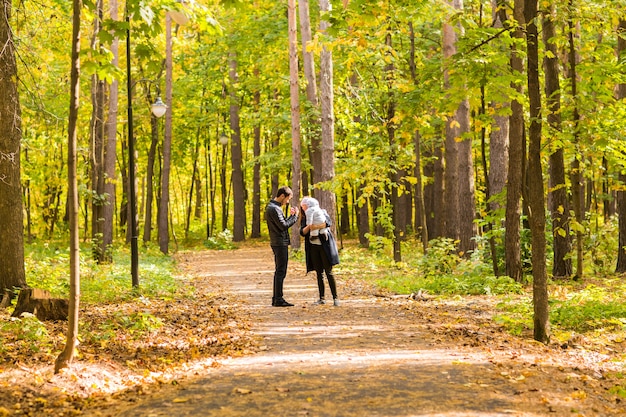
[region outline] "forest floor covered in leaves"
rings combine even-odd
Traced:
[[[285,298],[296,305],[287,309],[270,307],[273,266],[272,250],[265,244],[247,244],[236,250],[177,253],[179,272],[187,287],[196,289],[169,301],[147,300],[122,305],[88,306],[81,311],[82,320],[107,326],[113,317],[133,316],[159,320],[163,324],[148,332],[113,329],[116,337],[103,339],[92,338],[78,346],[79,356],[70,369],[54,376],[52,353],[23,357],[18,350],[6,351],[0,369],[0,416],[24,415],[37,416],[382,416],[607,416],[626,415],[626,406],[619,395],[623,385],[624,341],[605,348],[585,344],[584,338],[564,345],[535,343],[529,336],[515,338],[492,320],[494,299],[484,296],[413,299],[384,292],[361,280],[357,272],[337,272],[341,306],[311,304],[318,297],[314,274],[306,275],[303,263],[291,260],[285,287]],[[47,324],[49,333],[64,334],[64,324]]]

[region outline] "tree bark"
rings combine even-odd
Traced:
[[[146,191],[144,213],[144,227],[143,240],[145,244],[151,241],[152,237],[154,196],[155,172],[154,168],[157,156],[157,148],[159,139],[158,130],[158,120],[153,114],[151,117],[151,140],[148,154],[146,174]]]
[[[524,177],[524,112],[522,104],[518,99],[513,99],[511,103],[511,113],[509,125],[509,165],[507,179],[507,192],[505,222],[505,263],[506,275],[518,282],[523,280],[520,243],[522,182]],[[524,0],[514,0],[514,18],[516,25],[512,35],[517,39],[523,39],[524,35],[522,28],[524,24],[523,8]],[[522,53],[513,45],[511,52],[510,64],[512,73],[519,77],[524,73]],[[522,94],[522,84],[517,81],[512,81],[512,88],[516,90],[518,94]]]
[[[260,124],[255,124],[253,131],[253,155],[254,159],[253,172],[253,186],[252,197],[253,201],[252,218],[251,237],[256,238],[261,237],[261,223],[262,219],[261,212],[261,191],[260,187],[261,181],[261,165],[259,161],[259,158],[261,154],[261,128]],[[256,91],[254,97],[255,107],[260,110],[260,92]]]
[[[171,16],[166,12],[166,57],[165,61],[166,73],[165,77],[166,95],[166,102],[168,106],[165,115],[163,147],[162,151],[163,155],[163,162],[161,174],[161,185],[160,190],[161,194],[159,202],[158,213],[158,235],[160,251],[164,254],[168,254],[169,250],[169,211],[170,189],[171,153],[172,137],[172,73],[173,69],[172,56],[172,32],[171,28],[172,24]]]
[[[414,195],[415,217],[414,226],[415,232],[419,233],[421,240],[424,253],[426,253],[428,248],[429,234],[426,216],[423,186],[421,160],[421,135],[418,129],[413,134],[414,142],[413,141],[414,148],[415,162],[414,175],[416,179],[416,183],[414,187]],[[414,84],[418,84],[417,79],[415,57],[415,34],[412,22],[409,22],[410,42],[411,40],[409,64],[411,75]]]
[[[81,0],[73,0],[72,39],[70,86],[70,100],[68,126],[68,204],[70,219],[70,290],[68,314],[68,324],[65,347],[55,361],[55,373],[68,366],[73,361],[78,334],[80,287],[80,275],[79,271],[80,259],[79,234],[79,206],[77,172],[77,127],[80,91],[80,60],[79,56],[80,46],[80,20],[82,5]]]
[[[106,198],[106,203],[103,209],[103,227],[102,244],[105,249],[110,247],[113,243],[114,229],[114,218],[116,203],[116,168],[117,156],[116,152],[117,144],[117,123],[118,113],[119,83],[117,79],[113,79],[109,87],[109,106],[106,124],[106,138],[104,164],[105,182],[104,187],[104,191]],[[119,40],[116,36],[111,43],[112,65],[116,67],[119,65]],[[109,0],[109,11],[111,20],[118,21],[118,0]],[[106,260],[113,261],[110,257]]]
[[[14,42],[10,25],[12,9],[12,2],[8,0],[3,0],[0,12],[0,42],[3,46],[3,51],[0,55],[0,176],[0,217],[2,221],[2,227],[0,231],[0,252],[2,256],[0,263],[0,294],[4,294],[5,289],[12,293],[14,288],[23,288],[27,286],[25,277],[24,256],[23,217],[22,187],[20,169],[20,147],[22,136],[22,127],[21,110],[17,86],[18,81]]]
[[[298,2],[302,51],[302,66],[306,82],[306,94],[307,100],[310,104],[310,110],[307,114],[309,129],[306,133],[310,142],[310,155],[312,170],[312,184],[321,181],[322,165],[320,106],[318,95],[314,58],[313,51],[307,50],[307,46],[312,41],[311,30],[309,0],[302,0]]]
[[[572,273],[572,265],[569,256],[571,249],[571,240],[569,226],[570,218],[565,177],[564,149],[560,146],[549,155],[549,183],[548,206],[551,214],[553,243],[553,264],[552,273],[555,278],[569,278]],[[554,26],[554,4],[548,13],[544,14],[543,23],[543,41],[546,49],[549,53],[544,56],[545,86],[548,113],[546,118],[550,128],[550,137],[557,137],[562,129],[560,103],[561,99],[557,49],[554,40],[556,33]],[[561,141],[555,140],[549,142],[558,143]]]
[[[460,190],[459,157],[459,150],[457,139],[461,134],[459,122],[455,120],[455,115],[450,115],[446,121],[445,130],[445,149],[444,196],[445,204],[443,216],[444,230],[444,236],[455,241],[460,238],[460,207],[459,194]],[[452,25],[447,20],[443,25],[443,46],[444,68],[444,89],[450,90],[450,74],[449,67],[452,57],[456,52],[456,34]],[[449,2],[452,7],[454,7],[453,3]]]
[[[571,192],[573,209],[578,225],[582,226],[585,218],[585,188],[581,160],[584,156],[580,153],[579,138],[580,135],[579,130],[580,117],[577,100],[577,54],[574,40],[575,30],[571,14],[568,18],[568,54],[569,74],[573,105],[572,120],[574,128],[573,132],[574,138],[573,142],[576,150],[574,159],[571,166],[570,181],[572,185]],[[576,261],[577,267],[574,279],[581,280],[584,275],[583,267],[584,249],[583,245],[584,235],[581,227],[577,227],[576,236]],[[569,0],[569,8],[574,7],[572,0]]]
[[[296,0],[288,0],[288,23],[289,31],[288,35],[289,47],[290,92],[291,116],[292,158],[292,185],[291,187],[293,192],[292,205],[299,209],[300,203],[301,160],[301,138],[300,131],[301,127],[300,116],[300,108],[299,91],[297,33],[296,4]],[[293,227],[291,231],[291,243],[292,249],[300,249],[300,236],[298,227]]]
[[[626,191],[620,190],[617,194],[618,230],[619,228],[618,241],[618,252],[616,268],[616,273],[622,273],[626,272]],[[617,53],[618,61],[622,62],[626,56],[626,27],[626,19],[621,19],[619,22],[617,37]],[[626,83],[622,83],[617,86],[617,90],[616,99],[620,101],[624,102],[626,98]],[[622,170],[619,177],[621,184],[626,184],[626,175]]]
[[[527,57],[527,67],[530,123],[529,130],[528,197],[530,213],[529,218],[531,233],[533,276],[534,340],[548,344],[550,337],[546,260],[545,217],[545,204],[543,178],[541,162],[541,134],[542,130],[541,113],[541,98],[540,94],[538,32],[536,23],[537,13],[537,0],[525,0],[524,13],[526,21]]]
[[[320,58],[321,129],[322,145],[321,149],[322,159],[322,167],[320,181],[324,182],[332,180],[335,176],[334,161],[334,115],[333,106],[334,102],[333,81],[333,62],[331,50],[325,45],[323,45]],[[335,195],[331,190],[318,190],[318,197],[321,207],[327,210],[333,224],[332,228],[334,234],[336,231],[336,199]],[[320,32],[325,33],[331,24],[323,17],[330,11],[330,0],[320,0],[319,5],[322,18],[320,21]]]
[[[104,209],[107,203],[105,188],[106,177],[105,172],[105,121],[104,117],[106,104],[106,83],[95,73],[91,78],[91,89],[92,111],[90,123],[90,146],[91,178],[91,224],[92,256],[99,263],[104,263],[110,261],[111,257],[108,253],[108,246],[104,244]],[[103,7],[102,0],[97,0],[95,6],[95,12],[93,34],[91,44],[93,50],[100,48],[97,36],[100,31],[103,18]]]
[[[365,248],[369,248],[369,240],[368,236],[370,232],[370,221],[368,199],[363,197],[362,189],[365,187],[365,183],[357,185],[358,226],[358,230],[359,240],[360,245]]]

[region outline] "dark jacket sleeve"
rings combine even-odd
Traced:
[[[288,231],[288,229],[296,223],[298,217],[294,215],[285,218],[280,205],[273,203],[269,203],[266,209],[266,218],[270,239],[270,244],[273,246],[288,246],[290,242]]]

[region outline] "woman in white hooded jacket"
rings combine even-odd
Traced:
[[[325,304],[325,286],[323,275],[325,272],[333,298],[333,304],[339,307],[339,301],[337,295],[336,282],[332,270],[333,265],[339,264],[338,256],[336,252],[336,245],[333,254],[330,248],[330,242],[334,242],[329,227],[330,223],[330,219],[326,211],[320,208],[319,203],[315,198],[309,197],[304,197],[301,202],[301,206],[306,218],[306,224],[303,218],[300,234],[305,237],[305,247],[307,262],[307,272],[311,270],[315,270],[317,276],[317,280],[319,292],[319,299],[314,303],[318,305]]]

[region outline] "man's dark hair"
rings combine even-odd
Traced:
[[[276,196],[279,197],[282,195],[289,196],[293,194],[293,193],[290,187],[286,186],[282,186],[284,187],[279,188]]]

